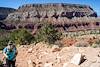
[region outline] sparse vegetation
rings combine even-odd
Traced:
[[[90,46],[88,42],[82,41],[78,42],[77,41],[74,45],[77,47],[86,47]]]
[[[32,43],[34,41],[33,39],[35,38],[30,34],[30,32],[27,31],[26,29],[18,29],[18,30],[15,30],[11,32],[11,31],[9,33],[7,33],[3,30],[0,32],[2,34],[2,36],[0,36],[0,50],[2,50],[4,47],[7,46],[7,44],[9,40],[11,40],[14,41],[17,44],[23,45],[24,44],[25,45],[25,44],[29,44]],[[5,32],[5,33],[4,32]],[[6,34],[5,33],[6,33]]]
[[[7,37],[6,37],[1,38],[0,36],[0,50],[2,50],[6,45],[7,47],[7,44],[9,40]]]
[[[17,44],[23,45],[33,43],[33,42],[37,43],[42,41],[47,42],[50,44],[56,43],[54,42],[60,39],[61,32],[60,34],[57,30],[54,30],[56,29],[52,26],[54,25],[49,24],[45,23],[47,24],[43,24],[43,26],[38,30],[34,36],[29,32],[25,29],[21,29],[13,30],[12,33],[11,31],[9,35],[5,37],[6,36],[2,36],[0,39],[0,49],[2,49],[6,46],[7,46],[8,41],[11,40],[15,42]]]
[[[59,40],[61,35],[61,33],[60,33],[56,30],[55,29],[52,24],[49,24],[45,23],[38,31],[34,37],[35,37],[36,42],[41,42],[42,41],[47,42],[51,44],[55,43],[55,41]]]
[[[10,40],[8,39],[9,33],[7,31],[0,29],[0,36],[1,34],[0,39],[0,50],[2,50],[6,45],[7,47],[7,42]]]
[[[99,39],[95,41],[96,42],[92,44],[92,47],[97,48],[95,47],[100,47],[100,39]]]
[[[14,31],[10,34],[10,35],[9,39],[13,41],[17,44],[23,45],[31,43],[34,38],[32,35],[33,34],[31,34],[25,29],[19,29]]]

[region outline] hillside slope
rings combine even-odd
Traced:
[[[2,20],[7,19],[5,18],[9,15],[7,14],[13,13],[16,9],[5,7],[0,7],[0,20]]]

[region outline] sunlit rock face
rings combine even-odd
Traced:
[[[14,13],[10,13],[6,19],[6,21],[5,19],[7,25],[9,23],[16,26],[16,28],[24,28],[22,27],[29,29],[37,29],[37,28],[42,26],[38,24],[41,22],[49,22],[53,24],[55,28],[56,28],[61,31],[76,31],[88,29],[100,28],[100,21],[98,21],[96,20],[98,20],[97,14],[90,6],[86,5],[75,4],[59,3],[49,3],[45,4],[26,4],[19,7]],[[100,20],[100,17],[99,19]]]
[[[60,17],[65,17],[71,19],[74,17],[84,17],[85,16],[90,17],[88,16],[93,17],[97,17],[97,15],[93,9],[89,6],[85,5],[73,4],[59,3],[49,3],[47,4],[28,4],[20,6],[16,12],[14,13],[9,14],[7,18],[7,19],[11,19],[18,20],[16,19],[24,20],[29,19],[33,21],[35,21],[34,17],[35,18],[39,18],[37,19],[44,18],[48,18],[53,17],[57,19]]]

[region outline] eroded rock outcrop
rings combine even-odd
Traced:
[[[81,17],[88,16],[89,18],[89,16],[93,17],[97,17],[97,15],[93,9],[89,6],[85,5],[73,4],[59,3],[50,3],[46,4],[28,4],[20,6],[16,12],[11,14],[10,13],[8,17],[7,18],[7,19],[11,19],[18,20],[18,19],[23,20],[30,19],[32,21],[36,21],[35,18],[39,18],[38,19],[42,18],[46,18],[53,17],[57,19],[59,18],[57,17],[65,17],[70,19],[74,17]]]
[[[61,31],[78,31],[83,30],[96,29],[100,29],[100,18],[96,18],[97,16],[96,12],[89,6],[85,5],[74,4],[58,3],[50,3],[46,4],[29,4],[23,5],[18,8],[16,12],[9,14],[5,21],[7,22],[5,23],[9,23],[15,26],[17,27],[15,28],[23,28],[35,30],[39,28],[40,27],[42,26],[38,24],[40,23],[47,22],[48,22],[52,23],[54,26],[56,28]],[[7,28],[8,30],[9,26],[9,24]],[[12,30],[12,27],[11,28]]]

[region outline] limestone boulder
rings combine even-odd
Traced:
[[[77,65],[79,65],[83,59],[83,58],[82,54],[78,53],[76,54],[75,54],[71,60],[70,64],[71,63]]]

